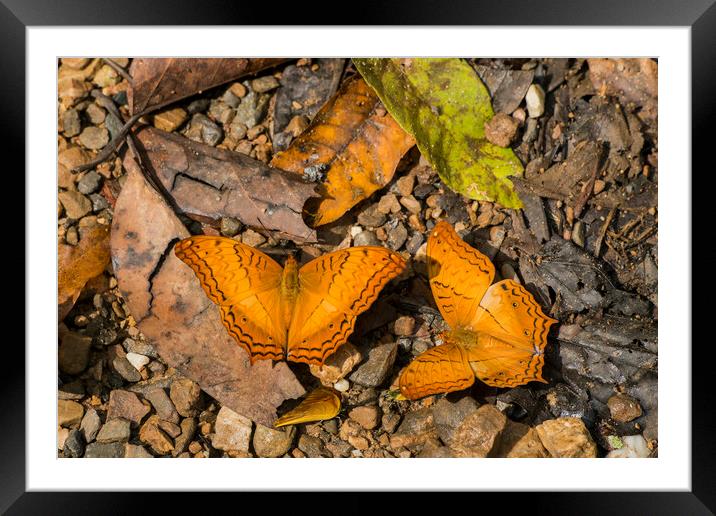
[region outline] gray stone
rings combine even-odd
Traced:
[[[126,380],[130,382],[137,382],[142,380],[140,372],[124,357],[119,357],[119,356],[113,359],[112,364],[116,372]]]
[[[264,93],[270,91],[279,87],[279,81],[275,77],[271,76],[263,76],[255,79],[251,81],[251,89],[258,93]]]
[[[218,125],[205,115],[199,113],[194,114],[184,135],[195,141],[205,143],[212,146],[217,145],[223,137],[223,131],[219,125]]]
[[[68,217],[77,220],[92,212],[92,204],[88,198],[76,191],[66,191],[58,193],[58,197],[63,206]]]
[[[361,385],[371,387],[378,387],[384,382],[395,361],[397,350],[397,343],[393,342],[374,346],[368,353],[368,359],[348,378],[352,381]]]
[[[105,424],[102,427],[96,437],[96,442],[100,443],[121,442],[126,442],[130,436],[130,422],[124,419],[116,418],[110,420]]]
[[[62,117],[63,127],[63,131],[64,135],[68,137],[72,137],[80,134],[81,128],[81,123],[80,118],[78,113],[75,109],[71,109],[63,113]]]
[[[105,110],[96,104],[91,102],[85,111],[90,121],[94,125],[98,125],[105,121],[106,115]]]
[[[88,196],[92,204],[92,212],[99,212],[103,210],[108,209],[110,206],[108,202],[105,197],[100,194],[95,193]]]
[[[271,429],[257,423],[253,438],[253,447],[259,457],[271,458],[280,457],[287,453],[291,449],[296,433],[296,428],[293,424],[283,429]]]
[[[230,90],[227,90],[221,98],[222,102],[223,102],[232,108],[237,108],[240,103],[241,99]]]
[[[108,443],[99,443],[95,442],[88,445],[85,451],[84,458],[121,458],[125,456],[125,443],[120,442]]]
[[[82,438],[80,431],[76,429],[72,429],[65,440],[63,450],[65,457],[79,458],[83,456],[85,444]]]
[[[234,109],[229,105],[220,100],[212,100],[209,109],[208,114],[210,118],[224,125],[229,124],[233,119],[235,115]]]
[[[100,186],[102,181],[102,177],[98,173],[93,170],[90,170],[78,181],[77,186],[79,192],[86,195],[91,194],[97,191]]]
[[[380,246],[381,244],[376,235],[373,231],[369,230],[365,230],[360,233],[354,237],[353,242],[353,246]]]
[[[251,91],[244,97],[236,110],[235,119],[242,123],[248,128],[258,125],[264,118],[267,112],[270,96],[265,94],[261,94]]]
[[[325,447],[322,441],[318,438],[304,434],[299,438],[298,449],[305,453],[309,458],[330,457],[330,453]]]
[[[92,340],[90,336],[80,334],[73,332],[69,332],[65,334],[59,347],[58,358],[58,362],[60,370],[71,375],[75,375],[80,373],[85,370],[88,364],[89,356]]]
[[[199,100],[192,101],[187,108],[187,112],[193,115],[193,114],[206,112],[209,107],[210,103],[210,99],[197,99]]]
[[[94,150],[102,149],[109,141],[109,133],[107,129],[95,126],[91,126],[85,128],[80,135],[79,138],[80,143],[86,148]]]
[[[395,251],[401,248],[406,241],[408,236],[407,230],[402,222],[398,222],[394,227],[388,230],[388,235],[387,244],[389,248]]]
[[[90,407],[85,414],[81,422],[80,429],[85,441],[89,443],[93,441],[97,435],[101,425],[101,420],[96,410]]]
[[[230,136],[236,140],[241,140],[245,138],[248,130],[246,125],[239,119],[235,117],[229,127],[229,132]]]
[[[175,424],[179,423],[179,415],[174,406],[170,398],[163,388],[156,388],[145,393],[145,397],[153,406],[157,414],[161,419]]]
[[[451,446],[453,432],[457,429],[466,417],[478,409],[479,405],[473,398],[465,397],[457,402],[451,402],[444,398],[438,401],[433,408],[434,421],[439,437],[444,444]]]
[[[378,210],[378,204],[371,204],[359,213],[357,217],[357,221],[360,225],[374,228],[381,226],[386,222],[387,218],[385,214]]]

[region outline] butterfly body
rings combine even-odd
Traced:
[[[438,308],[451,329],[443,335],[443,344],[430,349],[418,356],[402,373],[399,382],[402,394],[408,398],[415,399],[432,394],[462,390],[472,385],[476,377],[486,384],[497,387],[513,387],[533,381],[545,381],[542,376],[547,333],[556,320],[546,316],[529,292],[521,285],[512,280],[504,280],[491,285],[494,275],[494,266],[487,257],[465,243],[447,222],[439,222],[429,237],[427,252],[431,288]]]
[[[357,247],[340,250],[319,257],[300,267],[294,256],[289,256],[283,268],[263,252],[230,238],[207,236],[194,236],[178,242],[175,247],[175,255],[192,268],[208,298],[218,306],[222,322],[231,336],[248,352],[252,363],[257,359],[288,360],[320,365],[345,342],[353,331],[357,316],[369,307],[386,284],[405,269],[405,261],[400,255],[382,247]]]

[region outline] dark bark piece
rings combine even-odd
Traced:
[[[218,225],[223,217],[232,217],[253,228],[279,232],[278,236],[301,242],[316,242],[315,231],[306,226],[301,215],[306,199],[315,195],[315,185],[304,181],[299,177],[267,166],[263,163],[242,154],[197,143],[183,137],[148,127],[137,132],[137,142],[144,164],[150,167],[186,215],[201,222],[213,222]]]
[[[287,399],[299,397],[306,392],[284,362],[274,364],[267,360],[259,360],[251,367],[248,356],[228,334],[222,324],[218,308],[206,297],[194,275],[172,252],[175,242],[190,235],[156,191],[147,184],[134,160],[125,160],[128,177],[115,208],[111,239],[112,261],[119,286],[140,329],[168,364],[199,384],[204,391],[238,413],[266,426],[273,425],[277,407]]]
[[[540,243],[544,242],[550,239],[550,232],[549,227],[545,213],[542,199],[539,196],[529,193],[522,183],[516,183],[515,187],[523,203],[523,211],[528,222],[530,228]]]
[[[497,69],[477,64],[474,68],[481,79],[485,84],[490,92],[494,111],[510,114],[519,106],[533,80],[534,75],[534,71]]]
[[[222,84],[276,65],[287,60],[282,58],[264,58],[258,59],[236,58],[209,58],[205,59],[189,58],[135,58],[129,68],[132,79],[132,88],[127,93],[131,114],[140,113],[151,107],[163,106]]]
[[[319,110],[337,90],[345,64],[345,59],[339,58],[313,59],[313,64],[318,64],[318,69],[314,71],[311,66],[300,66],[290,65],[284,69],[280,80],[281,86],[277,93],[273,113],[273,132],[274,152],[284,150],[289,146],[290,136],[282,134],[294,116],[304,115],[311,121]],[[295,107],[294,102],[298,103],[302,107]]]

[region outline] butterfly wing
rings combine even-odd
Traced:
[[[446,343],[427,350],[414,359],[403,371],[399,379],[399,387],[402,394],[409,399],[417,399],[433,394],[457,391],[469,387],[474,383],[475,375],[469,364],[467,351],[456,343]]]
[[[431,287],[435,301],[444,319],[453,329],[467,326],[474,317],[477,306],[493,280],[495,272],[493,264],[487,257],[463,241],[448,222],[442,221],[435,226],[430,235],[427,248],[428,268]]]
[[[336,251],[312,260],[299,270],[299,292],[289,329],[287,359],[312,364],[320,364],[340,346],[345,343],[354,329],[357,316],[369,308],[384,286],[406,268],[406,262],[400,255],[383,247],[361,246]]]
[[[282,302],[279,287],[281,282],[282,268],[272,259],[260,251],[229,238],[209,236],[193,236],[177,243],[174,249],[176,256],[192,268],[209,299],[219,306],[223,324],[238,343],[248,351],[252,364],[255,358],[279,360],[283,358],[287,332],[282,318],[278,316]]]
[[[324,387],[320,387],[310,392],[299,405],[276,420],[274,424],[276,428],[292,424],[320,421],[331,419],[339,413],[341,405],[340,397],[331,389]]]
[[[474,319],[467,325],[474,331],[487,334],[478,340],[479,351],[481,360],[476,370],[477,376],[487,384],[499,387],[521,385],[534,380],[545,382],[541,375],[547,338],[550,327],[556,320],[546,316],[532,295],[521,285],[512,280],[504,280],[494,284],[487,290],[478,307]]]

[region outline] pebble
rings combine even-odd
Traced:
[[[552,457],[583,457],[592,458],[597,456],[597,450],[596,445],[589,432],[580,418],[570,417],[563,417],[545,421],[535,428],[544,446],[549,452]]]
[[[71,427],[80,424],[84,413],[84,408],[81,404],[71,400],[58,400],[58,426]]]
[[[356,371],[352,373],[349,379],[354,382],[367,387],[378,387],[385,381],[395,361],[398,347],[396,341],[384,344],[378,345],[370,349],[367,360]]]
[[[108,443],[113,442],[128,441],[130,436],[130,422],[124,419],[116,418],[108,421],[101,428],[96,436],[96,441],[100,443]]]
[[[234,109],[237,108],[241,101],[240,97],[233,93],[231,89],[227,89],[220,99],[220,100],[227,105]]]
[[[415,328],[415,320],[412,316],[404,315],[395,320],[394,325],[394,333],[399,336],[408,336],[413,335]]]
[[[259,233],[255,231],[247,228],[241,236],[241,242],[245,244],[253,247],[257,247],[262,244],[266,242],[266,238]]]
[[[80,430],[84,438],[85,442],[90,443],[95,439],[101,426],[101,421],[97,411],[93,408],[89,408],[82,419],[80,426]]]
[[[79,237],[77,229],[75,226],[68,228],[65,234],[65,239],[66,243],[73,246],[77,245],[79,241]]]
[[[351,343],[347,342],[338,348],[338,350],[327,358],[322,366],[314,364],[310,365],[310,371],[312,375],[320,380],[323,385],[329,386],[334,384],[348,375],[361,360],[362,356],[359,350]]]
[[[537,84],[532,84],[529,88],[526,94],[525,99],[529,117],[533,119],[543,115],[545,106],[545,93],[541,86]]]
[[[70,430],[66,428],[62,427],[58,427],[57,434],[57,449],[59,450],[63,450],[64,446],[64,444],[69,434]]]
[[[380,213],[387,214],[391,213],[395,214],[401,211],[401,206],[398,200],[396,195],[392,193],[389,193],[381,197],[377,205],[377,209]]]
[[[344,440],[340,439],[335,439],[325,444],[326,449],[331,453],[333,457],[339,457],[346,458],[351,456],[352,447],[349,443]]]
[[[353,246],[379,246],[380,242],[376,235],[376,233],[370,230],[365,230],[354,237],[353,241]]]
[[[605,181],[601,180],[602,179],[598,179],[594,181],[593,191],[594,195],[596,195],[600,193],[605,189],[606,185]]]
[[[349,381],[344,378],[339,380],[332,386],[338,391],[341,392],[348,392],[350,388],[350,384]]]
[[[215,121],[220,123],[223,125],[229,125],[234,118],[236,112],[231,106],[220,100],[214,100],[210,101],[210,106],[208,112],[209,117]]]
[[[577,220],[574,224],[571,235],[571,238],[574,243],[583,248],[585,245],[585,229],[584,224],[581,220]]]
[[[90,122],[94,125],[98,125],[104,122],[106,117],[106,111],[95,103],[91,103],[86,109],[85,112]]]
[[[424,238],[422,232],[414,232],[411,236],[406,243],[406,249],[410,254],[415,255],[424,243]]]
[[[255,139],[264,132],[265,128],[263,126],[257,125],[247,130],[246,137],[251,140]],[[256,141],[258,142],[256,143],[262,143],[260,142]],[[264,138],[265,140],[265,136],[264,134]]]
[[[253,447],[258,457],[271,458],[281,457],[291,449],[296,433],[296,426],[290,425],[282,430],[269,428],[257,423],[253,438]]]
[[[310,124],[309,119],[304,115],[295,115],[289,122],[286,127],[285,131],[295,138],[301,134]]]
[[[75,191],[66,191],[58,193],[58,197],[64,208],[65,212],[69,218],[77,220],[80,219],[92,211],[92,204],[89,199],[80,193]]]
[[[242,84],[238,82],[233,84],[232,84],[228,91],[230,92],[237,97],[241,99],[242,98],[246,95],[248,91],[246,87]]]
[[[154,456],[146,450],[144,446],[140,445],[136,445],[127,443],[125,450],[125,458],[153,458]]]
[[[181,433],[175,440],[175,446],[172,455],[177,456],[185,451],[191,442],[195,435],[197,427],[196,419],[192,418],[186,418],[181,421],[180,425]]]
[[[184,378],[178,378],[172,382],[170,390],[170,397],[178,413],[184,417],[194,417],[199,413],[198,409],[201,393],[199,386],[191,380]]]
[[[215,432],[212,438],[212,444],[214,448],[226,451],[248,451],[249,447],[252,430],[252,424],[251,420],[238,414],[227,407],[223,406],[220,410],[217,416],[215,424]]]
[[[265,93],[274,89],[278,88],[280,84],[276,78],[272,76],[264,76],[251,81],[251,87],[254,92],[261,93]]]
[[[159,428],[159,418],[155,415],[153,415],[141,426],[139,434],[139,439],[144,443],[150,446],[155,453],[162,455],[169,453],[174,449],[174,444],[170,437],[165,434],[163,430]]]
[[[150,358],[144,355],[139,354],[131,352],[126,354],[126,359],[137,371],[141,371],[149,362]]]
[[[434,420],[438,435],[442,442],[449,446],[452,444],[452,437],[454,432],[467,417],[478,409],[479,405],[472,397],[465,397],[456,402],[450,401],[445,398],[440,399],[432,408]]]
[[[77,188],[80,193],[87,195],[94,193],[98,190],[102,181],[102,177],[96,172],[91,170],[84,174],[77,184]]]
[[[263,120],[266,115],[270,98],[270,95],[260,94],[252,91],[244,97],[236,110],[235,118],[249,128],[256,126]]]
[[[181,428],[177,425],[171,422],[160,419],[157,420],[157,426],[166,433],[169,437],[174,438],[178,437],[182,432]]]
[[[78,146],[72,146],[60,152],[58,156],[58,162],[65,167],[68,171],[85,163],[90,160],[89,154]],[[74,178],[74,175],[69,176]]]
[[[114,85],[120,82],[120,78],[117,72],[113,68],[108,65],[103,65],[95,74],[92,80],[92,82],[101,88],[103,88]]]
[[[155,388],[146,392],[145,397],[151,404],[154,408],[157,414],[161,419],[175,424],[179,422],[180,417],[170,398],[164,389],[160,388]]]
[[[69,430],[69,432],[64,442],[63,450],[65,457],[78,458],[83,457],[85,445],[79,430],[75,429]]]
[[[145,341],[137,340],[130,338],[126,338],[122,344],[127,354],[132,353],[143,355],[153,358],[158,358],[156,351],[153,346]]]
[[[382,413],[379,407],[373,406],[360,406],[353,409],[349,412],[349,417],[353,420],[359,423],[361,427],[367,430],[371,430],[377,427],[380,421]],[[354,447],[358,448],[355,444]]]
[[[613,450],[606,455],[607,458],[646,458],[652,453],[648,446],[647,442],[642,435],[631,435],[622,437],[623,446],[619,449]]]
[[[394,450],[398,448],[405,448],[414,449],[425,444],[428,440],[437,438],[437,431],[434,425],[434,420],[432,412],[429,407],[406,413],[398,429],[390,438],[390,445]]]
[[[108,443],[99,443],[95,442],[88,445],[86,448],[84,456],[86,458],[121,458],[125,456],[125,444],[120,442]]]
[[[58,80],[58,97],[66,101],[64,105],[72,105],[77,99],[84,98],[88,93],[89,85],[79,78],[75,77],[63,77]]]
[[[641,416],[642,414],[642,409],[638,401],[634,398],[625,394],[618,393],[608,399],[607,404],[612,418],[615,421],[622,423],[631,421]]]
[[[68,374],[75,375],[80,373],[85,370],[88,364],[90,350],[92,343],[92,337],[72,332],[68,332],[62,339],[58,353],[58,361],[59,369]]]
[[[81,123],[80,119],[79,114],[76,109],[68,109],[62,116],[62,120],[63,134],[68,137],[72,137],[80,134],[81,128]]]
[[[401,418],[399,414],[394,412],[392,413],[388,413],[383,415],[381,419],[381,424],[383,429],[388,433],[393,433],[398,426]]]
[[[210,103],[210,99],[198,99],[193,101],[187,106],[187,110],[188,114],[193,114],[206,112],[209,107]]]
[[[85,67],[89,63],[91,59],[87,58],[61,58],[61,64],[68,67],[72,69],[79,70]]]
[[[489,142],[500,147],[509,147],[512,142],[515,138],[519,125],[517,121],[509,115],[502,113],[497,113],[484,126],[485,132],[485,136]]]
[[[231,217],[222,217],[220,225],[220,231],[222,235],[232,237],[239,233],[242,228],[242,224],[238,219]]]
[[[376,204],[371,204],[360,212],[357,217],[357,223],[363,226],[374,228],[383,225],[387,219],[385,214],[380,212]]]
[[[223,137],[223,130],[214,122],[205,115],[198,113],[193,115],[186,136],[192,140],[205,143],[211,146],[215,146],[220,142]]]
[[[391,228],[388,232],[387,244],[389,248],[395,251],[401,248],[406,241],[408,236],[407,230],[402,222],[398,222],[398,223],[395,227]]]
[[[110,392],[110,396],[107,411],[107,419],[120,418],[127,419],[136,427],[149,412],[151,408],[140,401],[136,394],[128,391],[116,389]]]
[[[506,452],[499,455],[511,458],[545,458],[549,457],[549,453],[544,447],[540,439],[538,434],[534,428],[527,428],[526,432],[518,436],[509,430],[512,428],[522,428],[528,426],[508,421],[507,427],[502,437],[503,445]]]
[[[86,128],[80,133],[79,140],[82,146],[88,149],[95,150],[102,149],[109,141],[109,133],[106,128],[91,126]]]
[[[415,181],[415,177],[413,174],[401,177],[396,181],[396,188],[402,197],[406,197],[411,195],[414,187]]]
[[[126,357],[116,356],[112,361],[112,365],[115,371],[124,379],[129,382],[137,382],[142,380],[141,374],[139,372],[128,360]]]
[[[499,443],[499,438],[507,423],[507,417],[493,405],[487,404],[480,407],[465,418],[452,435],[451,447],[457,457],[487,457]]]
[[[299,438],[298,445],[298,449],[305,454],[308,458],[329,457],[331,453],[326,450],[322,442],[319,438],[304,434]]]
[[[411,195],[401,197],[400,203],[411,213],[416,214],[420,213],[422,207],[420,202]]]
[[[184,124],[188,118],[188,113],[182,107],[178,107],[159,112],[153,116],[153,123],[156,128],[168,132],[172,132],[176,130]]]

